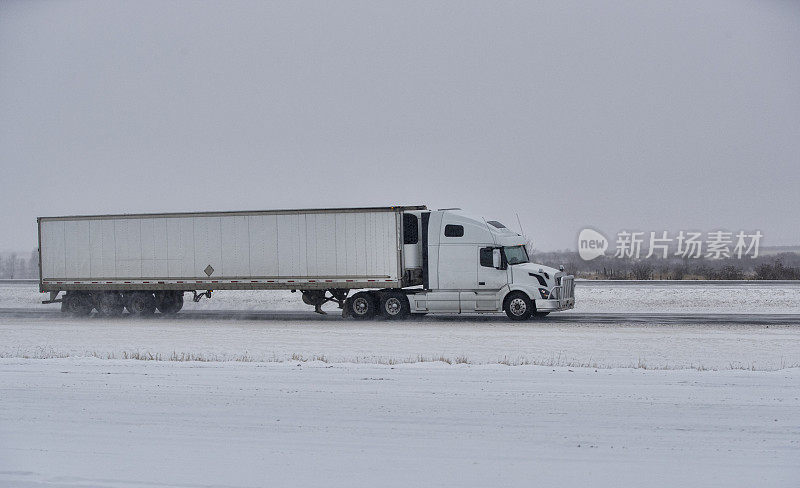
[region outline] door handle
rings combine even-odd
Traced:
[[[485,285],[486,283],[482,281],[477,283],[480,285]]]

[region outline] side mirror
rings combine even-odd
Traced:
[[[493,263],[493,267],[497,269],[501,269],[502,267],[502,260],[501,253],[500,249],[493,249],[492,254]]]

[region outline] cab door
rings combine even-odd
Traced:
[[[492,255],[494,248],[490,247],[481,247],[478,249],[477,264],[477,275],[475,291],[475,311],[481,311],[498,310],[501,308],[498,302],[498,291],[508,284],[508,269],[496,269],[493,264],[493,260]]]

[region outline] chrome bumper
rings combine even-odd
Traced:
[[[544,311],[549,312],[573,309],[575,304],[574,291],[574,275],[565,275],[558,278],[558,285],[550,289],[549,299],[542,299],[536,300],[536,307],[537,311]]]
[[[574,297],[569,299],[560,300],[546,299],[538,299],[535,303],[537,312],[553,312],[567,310],[574,308]]]

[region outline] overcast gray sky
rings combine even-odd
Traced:
[[[411,204],[464,208],[516,227],[515,212],[539,249],[574,247],[578,231],[587,225],[612,235],[619,230],[762,230],[762,245],[800,244],[800,2],[431,2],[0,2],[0,250],[29,250],[36,245],[35,217],[47,215]]]

